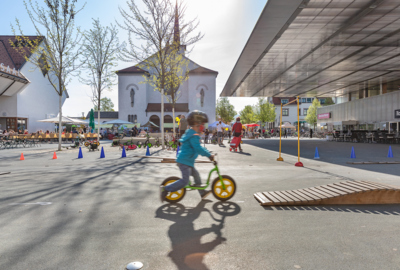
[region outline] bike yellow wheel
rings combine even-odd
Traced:
[[[170,193],[166,196],[165,200],[170,203],[176,203],[183,199],[184,195],[185,197],[186,190],[187,189],[183,188],[179,190],[174,192],[168,192]],[[166,186],[180,179],[179,177],[170,177],[166,179],[162,182],[163,187],[164,186]]]
[[[87,147],[91,144],[88,142],[86,142],[84,143],[85,147]]]
[[[222,180],[225,186],[225,190],[223,187],[221,181],[218,176],[213,182],[212,185],[212,192],[216,199],[220,200],[221,201],[225,201],[231,199],[234,195],[236,191],[236,184],[234,180],[229,176],[225,175],[222,175]]]

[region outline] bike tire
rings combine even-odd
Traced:
[[[184,188],[174,192],[170,192],[168,196],[164,199],[168,202],[174,204],[172,203],[176,203],[182,200],[184,197],[186,193],[186,189]],[[165,179],[162,183],[163,186],[167,186],[166,185],[174,182],[180,179],[180,177],[173,176]]]
[[[221,175],[226,186],[226,190],[223,190],[221,185],[221,181],[218,177],[213,180],[211,189],[213,194],[215,198],[221,201],[226,201],[232,198],[234,195],[236,191],[236,183],[233,178],[227,175]]]

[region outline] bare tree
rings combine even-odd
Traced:
[[[155,91],[161,92],[161,121],[162,143],[164,150],[164,99],[167,95],[165,88],[169,83],[169,89],[176,88],[187,78],[189,60],[184,55],[187,46],[192,45],[204,36],[200,33],[193,35],[198,25],[197,18],[184,22],[185,5],[181,3],[174,7],[174,3],[169,0],[142,0],[145,6],[145,11],[140,11],[135,0],[127,0],[128,10],[120,9],[121,16],[123,17],[123,23],[116,23],[123,29],[128,31],[129,43],[128,47],[123,50],[121,54],[121,59],[125,61],[133,61],[138,63],[136,66],[148,72],[144,76],[144,83],[147,83],[153,87]],[[136,38],[142,42],[139,46],[133,39]],[[181,42],[186,45],[181,45]]]
[[[79,46],[82,37],[79,31],[79,27],[75,27],[75,16],[85,7],[79,8],[75,7],[76,0],[44,0],[46,6],[42,7],[35,1],[30,0],[24,1],[25,7],[32,22],[36,30],[37,38],[33,39],[23,35],[22,28],[17,18],[16,23],[21,36],[16,36],[17,42],[11,45],[22,55],[37,68],[40,68],[59,96],[59,140],[58,149],[60,152],[62,139],[61,133],[62,121],[62,96],[66,92],[67,86],[71,79],[71,75],[76,72],[80,65],[74,65],[80,54]],[[14,35],[16,31],[12,25]],[[31,53],[32,57],[28,57]]]
[[[99,141],[100,125],[100,113],[102,92],[105,90],[111,90],[112,85],[116,85],[116,73],[111,69],[117,66],[117,55],[120,49],[120,47],[117,35],[118,31],[114,25],[103,27],[100,23],[99,19],[93,19],[93,29],[84,32],[84,37],[82,54],[84,62],[83,67],[88,71],[88,77],[80,77],[81,82],[90,86],[92,91],[92,101],[94,105],[98,110],[98,139]]]

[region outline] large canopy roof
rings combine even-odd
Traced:
[[[400,1],[396,0],[273,0],[268,1],[220,96],[241,96],[245,97],[260,96],[276,96],[280,97],[295,96],[340,96],[358,90],[366,81],[369,85],[384,82],[389,82],[400,78]]]

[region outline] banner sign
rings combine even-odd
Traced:
[[[317,116],[318,120],[323,119],[327,119],[331,118],[331,113],[330,112],[328,113],[318,114]]]

